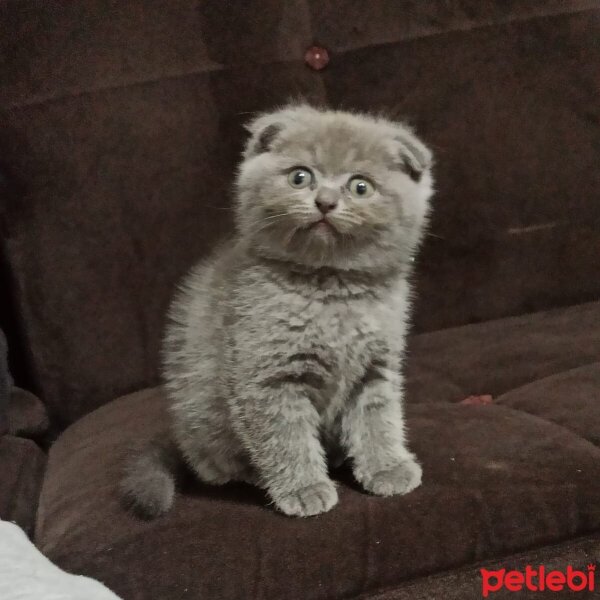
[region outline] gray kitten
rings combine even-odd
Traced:
[[[338,500],[336,488],[328,475],[327,462],[351,458],[355,478],[371,493],[385,496],[410,492],[421,483],[421,468],[406,445],[403,414],[401,365],[409,312],[411,260],[421,239],[432,192],[431,153],[406,126],[371,116],[316,109],[301,104],[257,117],[248,127],[250,135],[237,176],[236,238],[215,251],[213,257],[193,268],[173,305],[164,350],[164,378],[170,406],[175,447],[202,482],[218,485],[231,481],[249,481],[265,489],[277,508],[287,515],[310,516],[330,510]],[[147,516],[159,515],[170,508],[174,497],[173,455],[157,445],[132,460],[121,488],[126,498]]]

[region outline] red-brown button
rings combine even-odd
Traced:
[[[466,405],[488,405],[493,404],[493,399],[492,395],[486,394],[481,395],[472,395],[460,401],[459,404]]]
[[[308,48],[305,54],[304,58],[307,65],[314,70],[319,71],[326,67],[329,62],[329,55],[328,51],[324,48],[316,46],[311,46],[313,47]]]

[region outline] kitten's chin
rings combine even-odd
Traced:
[[[251,244],[255,253],[263,258],[294,264],[306,269],[330,268],[342,271],[361,271],[371,273],[386,272],[393,268],[398,268],[403,261],[399,261],[396,253],[380,247],[341,234],[333,227],[325,223],[315,223],[310,226],[295,230],[294,235],[285,237],[283,244],[280,237],[272,238],[268,236],[255,238]]]
[[[292,260],[308,266],[329,266],[333,263],[338,263],[345,258],[342,245],[342,236],[332,224],[325,220],[317,220],[317,221],[296,227],[283,235],[270,236],[266,234],[260,242],[260,247],[272,256],[276,256],[286,260]]]
[[[341,236],[340,232],[337,229],[330,221],[323,219],[310,224],[302,229],[305,236],[312,238],[313,243],[320,244],[324,244],[328,246],[338,243]]]

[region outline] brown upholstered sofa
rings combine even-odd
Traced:
[[[479,568],[580,567],[600,561],[600,48],[599,0],[372,0],[211,1],[173,0],[0,1],[0,157],[2,177],[2,325],[7,331],[16,382],[39,395],[50,416],[50,434],[34,398],[23,392],[12,393],[13,428],[0,437],[0,517],[15,519],[28,530],[41,550],[64,569],[98,578],[126,599],[465,599],[482,597]],[[171,514],[147,523],[123,511],[114,490],[122,458],[132,438],[139,443],[164,426],[164,401],[157,387],[157,356],[165,311],[176,280],[231,229],[230,186],[248,115],[299,95],[317,102],[407,116],[437,153],[437,194],[431,231],[418,262],[416,315],[406,368],[411,444],[424,463],[423,487],[404,497],[381,499],[362,494],[345,471],[339,471],[341,502],[330,514],[299,521],[274,513],[258,490],[239,485],[217,489],[186,483]],[[320,72],[305,65],[304,50],[315,43],[329,51],[330,64]],[[529,597],[504,590],[496,598]]]

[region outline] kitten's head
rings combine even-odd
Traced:
[[[431,153],[407,126],[380,118],[338,111],[318,110],[301,104],[260,116],[247,125],[251,135],[247,143],[237,180],[238,199],[236,216],[239,232],[261,255],[311,267],[325,266],[343,269],[372,270],[385,269],[407,263],[420,240],[432,192]]]

